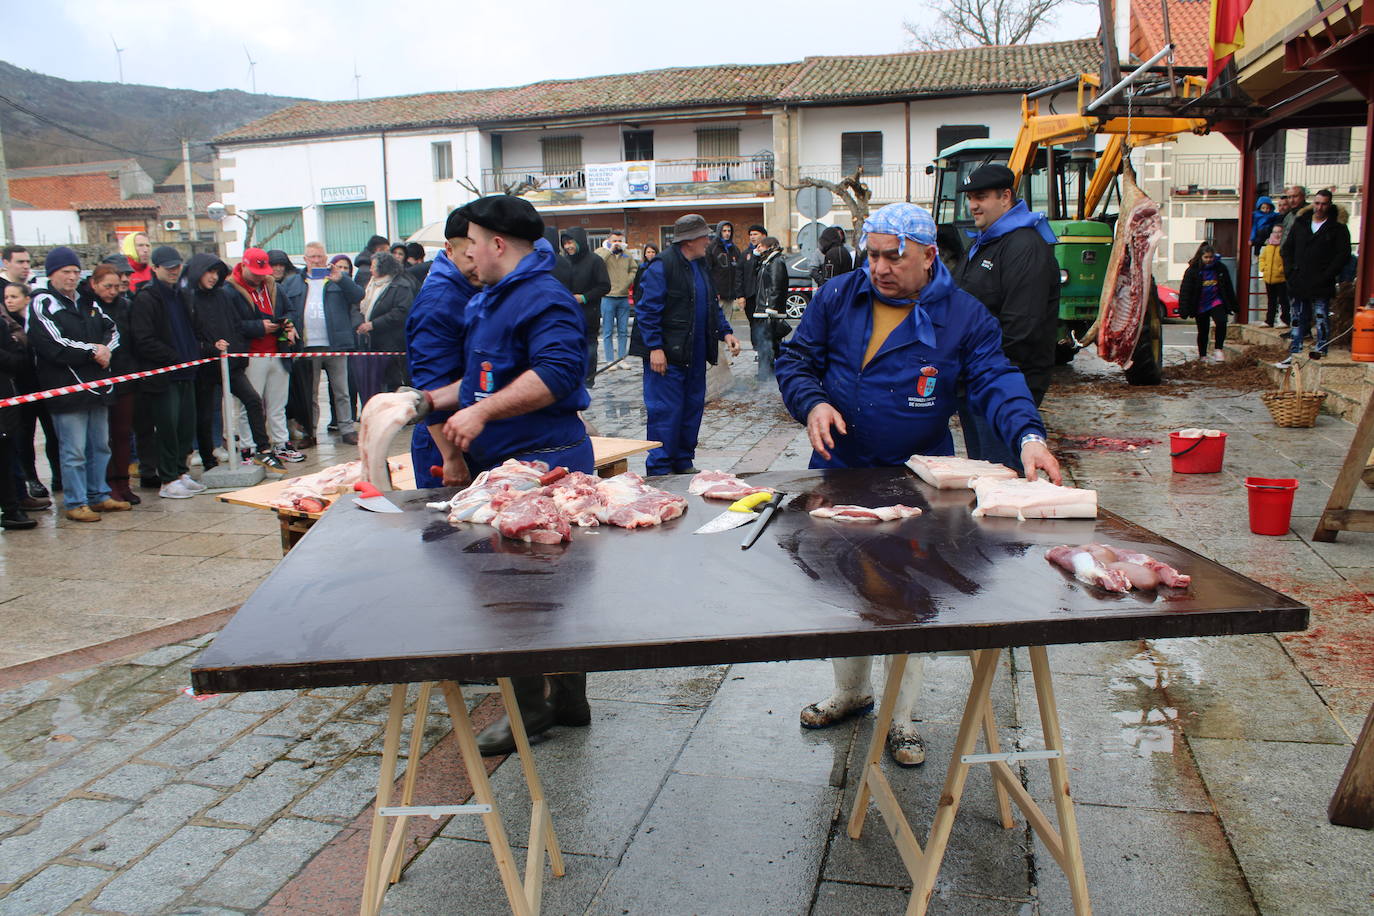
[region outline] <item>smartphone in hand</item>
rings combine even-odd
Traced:
[[[330,269],[326,267],[313,267],[308,269],[308,279],[317,280],[327,279],[330,275]]]

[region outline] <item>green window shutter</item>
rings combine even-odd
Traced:
[[[369,239],[376,231],[374,206],[372,202],[351,204],[322,205],[324,217],[324,243],[330,255],[341,253],[352,257],[364,247]]]
[[[303,214],[300,207],[252,211],[256,219],[251,246],[282,250],[290,255],[303,256],[305,239]]]
[[[422,202],[418,199],[395,201],[395,209],[397,232],[397,238],[403,241],[423,227],[422,212]]]

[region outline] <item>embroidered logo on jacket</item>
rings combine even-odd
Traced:
[[[480,366],[479,385],[480,390],[485,393],[489,393],[494,390],[495,385],[494,381],[493,368],[491,362],[483,361]]]
[[[933,366],[926,366],[921,368],[916,384],[916,391],[917,397],[908,398],[908,407],[929,407],[934,405],[935,401],[934,395],[937,383],[938,369]]]

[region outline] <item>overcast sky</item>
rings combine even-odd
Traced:
[[[188,89],[251,88],[245,44],[254,61],[258,92],[323,99],[355,98],[355,60],[362,97],[429,91],[516,85],[552,78],[568,78],[678,66],[792,61],[810,55],[887,53],[906,50],[902,21],[922,16],[917,2],[849,4],[806,0],[778,3],[668,3],[651,0],[575,4],[533,0],[362,3],[355,0],[309,3],[298,0],[59,0],[14,5],[5,13],[6,44],[2,56],[15,65],[67,79],[117,81],[118,67],[111,35],[123,49],[124,81]],[[1043,40],[1084,37],[1095,32],[1095,9],[1065,5],[1064,21],[1045,31]]]

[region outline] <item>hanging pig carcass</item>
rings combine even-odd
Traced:
[[[1130,370],[1138,339],[1147,319],[1153,291],[1152,265],[1156,249],[1163,237],[1160,207],[1138,187],[1128,150],[1123,162],[1121,211],[1116,226],[1112,249],[1104,282],[1096,328],[1099,356]],[[1090,331],[1084,338],[1092,339]]]

